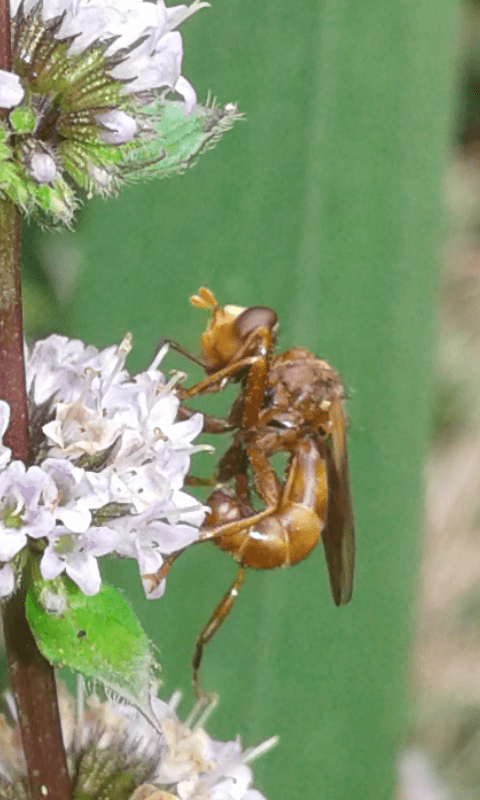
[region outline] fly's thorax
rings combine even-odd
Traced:
[[[344,387],[340,377],[327,362],[317,358],[304,348],[292,348],[272,360],[266,384],[264,410],[295,413],[299,425],[305,424],[317,429],[328,423],[330,404],[344,395]]]

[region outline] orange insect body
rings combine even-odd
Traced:
[[[271,566],[280,566],[294,563],[309,554],[319,539],[311,536],[312,522],[306,516],[302,519],[297,509],[298,503],[314,511],[318,518],[316,528],[323,541],[333,599],[338,606],[347,603],[352,596],[354,564],[354,526],[347,457],[344,417],[342,407],[343,385],[339,376],[325,361],[318,359],[306,349],[296,347],[272,359],[264,386],[264,407],[259,411],[257,424],[237,430],[232,444],[219,463],[217,474],[221,482],[237,480],[237,493],[247,500],[246,481],[238,467],[241,462],[252,467],[256,492],[265,503],[270,515],[259,523],[269,528],[270,534],[276,527],[280,539],[288,532],[290,553],[304,553],[297,558],[290,556],[291,561],[279,561]],[[256,566],[240,555],[242,545],[237,543],[232,527],[218,510],[213,520],[207,519],[206,526],[215,525],[218,533],[214,540],[218,547],[228,551],[237,561],[248,566]],[[283,488],[269,462],[270,455],[284,450],[292,454]],[[248,525],[248,506],[244,506],[237,522],[237,537]],[[297,524],[286,524],[289,507]],[[315,486],[316,500],[313,504],[311,486]],[[249,542],[249,551],[255,550],[255,543]],[[262,545],[259,540],[257,546],[260,551]]]
[[[202,365],[207,377],[190,388],[177,390],[181,401],[203,394],[220,391],[228,381],[240,381],[240,392],[226,419],[205,416],[204,431],[215,433],[236,429],[232,443],[218,464],[215,477],[220,485],[206,501],[211,510],[201,531],[200,541],[210,541],[233,557],[240,566],[235,579],[197,638],[192,659],[192,674],[195,693],[201,697],[198,674],[204,647],[211,639],[231,610],[244,580],[246,568],[266,569],[293,565],[307,557],[321,538],[323,543],[333,599],[338,606],[349,602],[352,593],[355,550],[353,511],[350,490],[343,405],[344,388],[340,377],[327,363],[299,346],[273,358],[272,353],[278,326],[276,312],[266,307],[219,306],[212,292],[204,287],[190,299],[193,306],[211,311],[211,317],[201,338],[202,360],[192,357],[179,345],[172,343],[173,347]],[[290,453],[284,481],[280,481],[270,462],[271,455],[282,451]],[[170,555],[157,575],[146,575],[156,587],[182,550]],[[255,491],[265,507],[255,512],[251,504],[250,472],[253,478]],[[181,405],[181,414],[184,418],[194,413]],[[224,485],[232,481],[235,489]]]

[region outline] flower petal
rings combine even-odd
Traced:
[[[13,571],[11,565],[7,563],[0,567],[0,597],[5,597],[11,594],[15,587],[15,579]]]
[[[111,109],[107,112],[97,116],[97,122],[102,126],[104,126],[108,129],[100,134],[101,140],[107,144],[116,144],[114,145],[124,144],[133,139],[138,129],[137,123],[133,117],[120,110]]]
[[[186,116],[192,112],[195,107],[197,100],[197,95],[192,85],[182,76],[180,76],[175,85],[175,91],[179,93],[184,98],[185,104],[184,114]]]
[[[29,164],[29,171],[32,178],[39,184],[48,184],[53,182],[55,178],[57,170],[55,161],[49,153],[37,152],[32,155]]]
[[[0,70],[0,107],[5,108],[12,108],[20,104],[23,100],[25,93],[19,76],[10,72],[4,70]]]

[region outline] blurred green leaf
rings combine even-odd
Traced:
[[[42,334],[51,331],[52,321],[57,312],[57,308],[51,293],[47,291],[36,283],[25,280],[22,286],[22,298],[24,315],[26,320],[28,320],[28,333],[33,336]]]

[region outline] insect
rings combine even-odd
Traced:
[[[212,541],[236,560],[239,566],[235,579],[197,638],[192,659],[192,676],[195,693],[200,697],[199,669],[204,649],[232,609],[244,580],[246,568],[264,569],[292,565],[307,557],[321,538],[323,543],[333,599],[337,606],[348,603],[352,595],[355,549],[353,516],[347,456],[342,380],[329,365],[303,348],[295,347],[273,358],[272,352],[277,321],[273,311],[259,307],[243,309],[228,307],[230,317],[222,328],[219,322],[222,318],[212,294],[201,289],[195,303],[203,290],[206,301],[211,299],[213,318],[202,338],[202,353],[210,356],[212,365],[208,378],[181,392],[182,399],[211,391],[219,391],[230,378],[241,382],[240,393],[225,421],[236,430],[232,443],[218,465],[216,478],[221,485],[206,500],[211,510],[200,533],[200,541]],[[280,480],[270,461],[272,455],[282,451],[289,453],[284,479]],[[145,576],[156,586],[182,551],[170,555],[158,574]],[[251,474],[254,491],[264,506],[259,512],[252,508]],[[248,320],[248,333],[237,321]],[[230,481],[234,487],[225,486]]]
[[[211,313],[205,332],[201,336],[201,357],[197,358],[179,344],[166,338],[161,343],[168,342],[171,347],[201,366],[208,376],[188,389],[179,387],[177,391],[180,399],[184,401],[199,395],[221,391],[229,381],[240,382],[241,390],[226,419],[221,419],[205,415],[204,431],[210,433],[221,433],[240,426],[246,427],[255,423],[264,398],[264,389],[270,358],[278,329],[278,321],[276,313],[268,307],[258,306],[247,308],[231,305],[220,307],[210,289],[201,286],[198,293],[190,298],[191,304],[195,307],[207,310]],[[183,406],[180,413],[185,417],[194,413]]]

